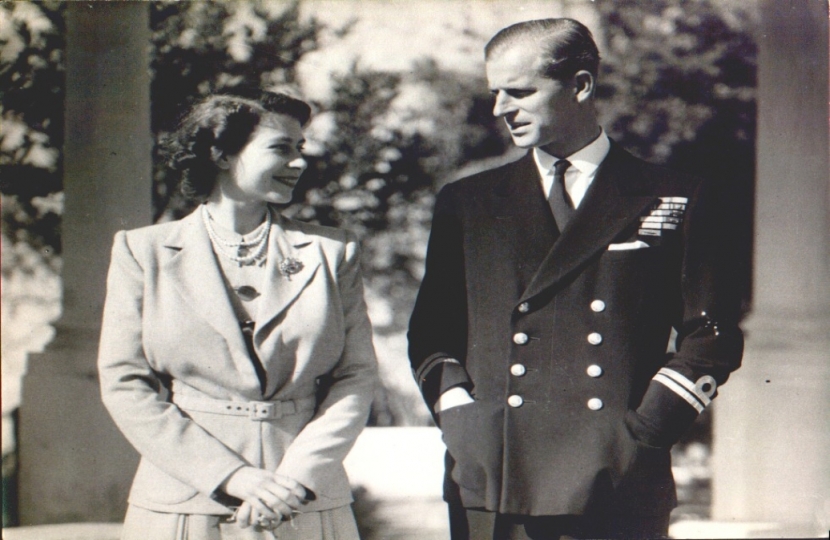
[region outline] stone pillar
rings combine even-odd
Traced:
[[[828,25],[827,0],[761,0],[760,5],[757,170],[753,309],[744,326],[747,336],[744,366],[735,374],[716,400],[714,422],[713,519],[721,521],[777,522],[781,531],[825,535],[830,524],[830,289],[830,172],[828,165]]]
[[[101,404],[95,363],[111,242],[115,231],[151,223],[151,145],[149,85],[149,4],[145,2],[69,2],[66,9],[67,25],[64,179],[65,207],[62,225],[63,259],[63,313],[56,325],[56,337],[43,354],[31,355],[23,385],[20,424],[20,516],[22,525],[76,521],[116,521],[123,517],[127,489],[137,464],[137,454],[123,439]]]

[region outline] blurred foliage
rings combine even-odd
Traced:
[[[756,113],[756,48],[751,32],[757,24],[755,11],[736,2],[714,2],[710,0],[652,0],[645,2],[634,0],[597,1],[606,43],[599,82],[598,97],[604,125],[611,136],[632,152],[645,159],[712,180],[724,218],[721,229],[730,247],[730,270],[741,285],[744,310],[748,310],[751,288],[752,221],[754,198]]]
[[[675,0],[655,0],[645,3],[634,0],[616,0],[596,4],[602,18],[606,44],[598,93],[606,127],[613,136],[625,141],[625,146],[645,159],[660,163],[678,162],[677,151],[694,142],[711,147],[712,142],[699,134],[713,122],[718,122],[722,129],[720,140],[736,141],[731,146],[752,145],[754,134],[756,67],[754,42],[746,31],[751,24],[750,13],[733,10],[725,12],[708,0],[679,1]]]
[[[59,228],[63,205],[61,148],[63,141],[64,43],[65,26],[63,16],[64,2],[2,2],[0,6],[0,91],[2,95],[0,107],[0,191],[2,195],[2,234],[3,238],[2,271],[5,276],[13,269],[29,273],[44,265],[53,271],[57,269],[60,246]]]

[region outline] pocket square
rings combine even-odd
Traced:
[[[646,248],[650,247],[648,243],[640,240],[635,241],[623,243],[609,244],[608,251],[632,250]]]

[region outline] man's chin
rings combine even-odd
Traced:
[[[521,136],[511,135],[513,143],[516,147],[528,149],[536,146],[537,140],[533,137],[525,135]]]

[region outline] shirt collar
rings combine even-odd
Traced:
[[[610,151],[610,141],[603,128],[601,130],[600,135],[590,143],[573,154],[565,158],[571,163],[571,167],[575,168],[583,174],[593,174]],[[540,171],[547,171],[548,174],[552,174],[553,164],[560,159],[536,147],[534,150],[534,157]]]

